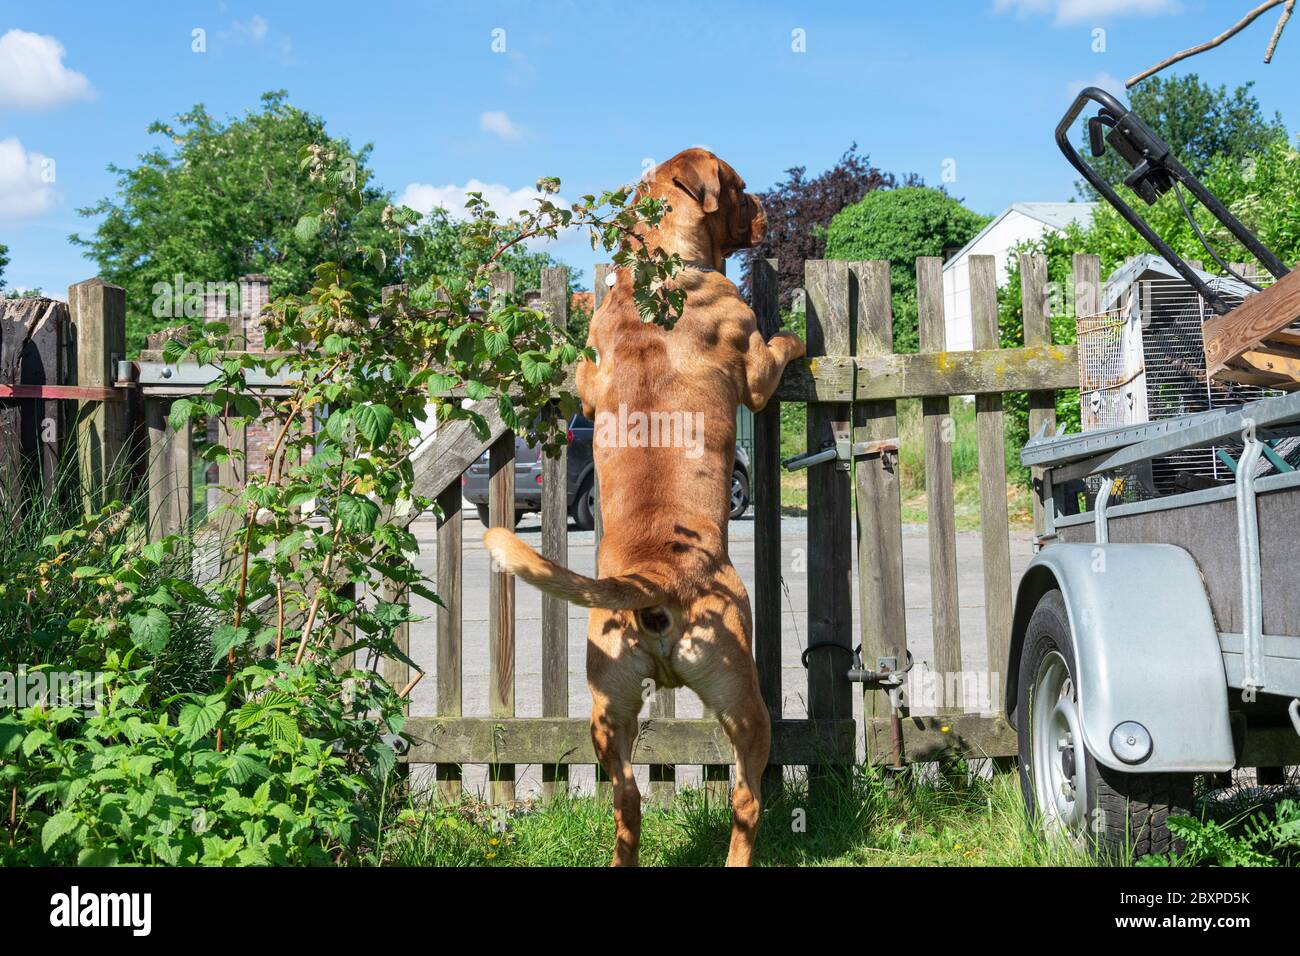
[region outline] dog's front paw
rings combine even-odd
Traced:
[[[786,353],[786,361],[790,361],[806,356],[806,345],[802,339],[794,333],[786,330],[780,330],[773,337],[773,342],[779,338]]]

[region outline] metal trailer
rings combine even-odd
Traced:
[[[1260,767],[1260,780],[1281,782],[1281,768],[1300,763],[1300,472],[1272,451],[1277,440],[1300,434],[1299,392],[1239,406],[1102,431],[1034,438],[1022,449],[1021,462],[1043,470],[1036,486],[1046,517],[1037,552],[1018,586],[1007,674],[1005,707],[1019,733],[1021,783],[1031,817],[1079,842],[1143,854],[1172,847],[1167,818],[1191,809],[1196,774],[1222,774],[1238,767]],[[1151,459],[1192,448],[1237,443],[1242,448],[1232,484],[1118,504],[1113,478]]]

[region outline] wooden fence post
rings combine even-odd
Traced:
[[[1007,672],[1013,606],[1006,477],[1003,399],[1000,393],[975,396],[980,496],[980,521],[985,611],[986,649],[990,709],[1001,711],[1004,696],[1000,691]],[[995,256],[971,256],[969,264],[973,343],[975,350],[999,349],[996,267]],[[1004,773],[1014,769],[1015,763],[1012,758],[994,757],[994,768]]]
[[[783,710],[781,660],[782,622],[781,592],[782,572],[781,532],[780,433],[781,403],[774,399],[754,417],[754,460],[751,465],[753,474],[755,562],[754,626],[754,649],[761,692],[773,725],[781,718]],[[752,261],[752,307],[764,339],[770,339],[780,325],[778,260],[757,258]],[[762,791],[765,802],[779,794],[783,773],[781,764],[769,763],[764,773]]]
[[[173,399],[148,397],[143,401],[149,442],[148,461],[149,539],[155,541],[172,534],[183,533],[189,529],[193,505],[192,470],[193,465],[191,424],[187,421],[180,430],[173,430],[168,421]]]
[[[69,310],[76,337],[76,385],[83,387],[110,387],[116,378],[116,363],[125,357],[126,345],[125,320],[125,291],[121,288],[95,278],[68,287]],[[121,459],[129,434],[129,409],[126,402],[81,401],[77,408],[77,443],[83,502],[85,510],[96,510],[114,497],[126,465]]]
[[[599,565],[600,547],[603,536],[603,524],[598,475],[593,468],[593,511],[594,525],[593,529],[596,575],[599,578]],[[597,263],[593,270],[593,323],[595,314],[600,308],[608,291],[607,279],[614,271],[614,266],[610,263]],[[598,761],[595,765],[595,793],[598,798],[608,798],[611,794],[611,787]],[[593,456],[595,452],[595,438],[593,432]]]
[[[43,497],[48,500],[57,490],[58,470],[67,417],[60,409],[65,403],[57,399],[29,398],[7,401],[0,406],[0,489],[4,494],[6,516],[12,519],[19,513],[13,503],[25,497],[24,481],[34,472],[42,487]],[[0,300],[0,386],[61,386],[67,384],[68,372],[64,346],[69,334],[67,307],[62,303],[44,297]],[[35,458],[29,462],[24,455],[30,448]]]
[[[903,571],[901,504],[898,453],[887,453],[855,463],[860,634],[864,666],[875,669],[880,658],[894,658],[898,669],[906,667],[907,649],[905,587]],[[852,263],[850,267],[857,280],[857,354],[861,356],[893,354],[891,263],[880,260]],[[895,400],[879,400],[854,404],[854,441],[872,441],[898,437],[897,406]],[[864,734],[868,759],[892,758],[888,697],[882,693],[864,689]]]
[[[489,709],[492,717],[509,718],[515,715],[515,582],[513,574],[493,568],[490,574],[489,603]],[[489,452],[489,526],[513,529],[515,525],[515,433],[507,429],[491,446]],[[489,764],[492,802],[497,803],[512,802],[515,798],[515,769],[513,764]],[[501,270],[492,275],[494,307],[514,291],[514,274]]]
[[[953,422],[951,418],[951,396],[922,397],[923,430],[925,449],[927,516],[935,667],[941,693],[940,714],[961,713],[960,703],[947,700],[948,688],[961,685],[962,662],[957,574],[955,512],[952,462]],[[942,352],[946,346],[941,258],[923,257],[916,260],[918,299],[918,331],[921,352]]]
[[[852,550],[850,472],[835,460],[808,468],[808,575],[817,586],[809,588],[808,608],[808,715],[813,720],[852,718],[852,691],[846,675],[852,660]],[[807,356],[851,356],[853,351],[848,262],[831,260],[809,260],[805,265]],[[807,423],[808,450],[814,452],[851,437],[849,403],[817,403],[808,405]],[[853,753],[828,755],[837,764],[851,760]],[[822,768],[809,767],[810,785],[824,772]]]
[[[436,592],[443,603],[436,610],[436,641],[437,693],[436,712],[439,717],[459,717],[462,713],[462,643],[463,621],[462,570],[462,536],[463,522],[462,491],[459,481],[453,481],[437,498],[440,513],[437,529],[436,558]],[[455,802],[461,798],[462,768],[457,764],[438,763],[435,771],[439,791],[444,799]]]
[[[542,716],[547,717],[569,717],[569,624],[567,603],[543,591],[542,597]],[[542,457],[542,556],[568,567],[568,510],[567,449],[562,447],[558,458]],[[561,328],[567,327],[569,300],[569,271],[567,267],[542,269],[541,274],[541,304],[551,323]],[[547,800],[567,794],[568,766],[564,764],[544,764],[542,768],[543,796]]]
[[[1022,306],[1024,341],[1026,347],[1052,345],[1052,335],[1047,307],[1048,291],[1048,274],[1046,257],[1036,254],[1022,254],[1020,258]],[[1028,428],[1030,438],[1036,436],[1045,423],[1049,432],[1053,432],[1056,426],[1055,395],[1053,391],[1036,391],[1028,393]],[[1035,534],[1040,535],[1045,531],[1043,507],[1039,496],[1036,492],[1033,497],[1033,518]],[[1030,472],[1035,486],[1043,480],[1043,469],[1035,468]]]

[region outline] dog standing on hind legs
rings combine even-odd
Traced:
[[[673,281],[687,293],[682,315],[672,330],[642,320],[634,302],[632,276],[621,269],[591,323],[588,344],[596,349],[597,361],[580,363],[575,380],[585,413],[595,424],[593,451],[599,481],[604,530],[596,579],[580,575],[543,558],[506,528],[489,528],[483,539],[498,565],[542,590],[590,609],[586,667],[592,699],[592,742],[601,765],[612,784],[617,837],[613,865],[637,864],[642,802],[633,774],[632,755],[645,688],[691,687],[718,718],[735,749],[736,771],[728,865],[749,865],[761,808],[761,779],[770,750],[770,721],[760,693],[752,649],[752,613],[746,589],[728,557],[727,541],[737,406],[761,410],[772,396],[788,363],[806,352],[802,340],[785,331],[764,342],[752,311],[720,270],[727,255],[760,243],[766,225],[761,205],[734,170],[709,151],[688,149],[655,168],[640,189],[669,202],[672,210],[642,236],[648,246],[679,254],[686,266]]]

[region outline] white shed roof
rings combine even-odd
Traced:
[[[1009,207],[997,216],[969,242],[944,264],[945,270],[961,259],[1001,222],[1013,212],[1035,219],[1056,230],[1063,230],[1073,221],[1086,229],[1091,223],[1094,212],[1098,204],[1094,202],[1018,202]]]

